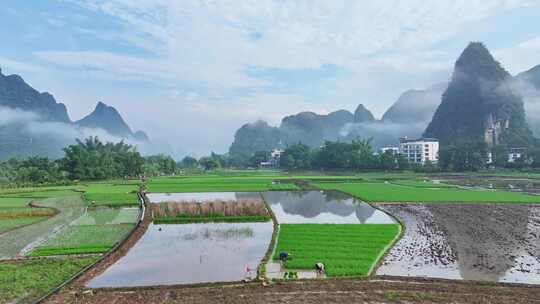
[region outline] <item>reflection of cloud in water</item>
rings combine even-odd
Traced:
[[[273,191],[264,193],[264,197],[270,205],[280,204],[285,213],[295,215],[299,215],[305,218],[314,218],[325,213],[329,213],[343,217],[346,217],[355,214],[360,222],[363,222],[373,215],[376,210],[367,204],[363,204],[351,197],[343,193],[331,191]]]
[[[269,221],[265,223],[211,223],[189,224],[151,225],[143,236],[130,250],[127,254],[111,266],[105,272],[94,278],[87,284],[91,287],[120,287],[194,283],[239,281],[245,278],[246,266],[255,269],[266,252],[272,236],[273,226]]]

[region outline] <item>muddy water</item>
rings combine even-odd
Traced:
[[[540,194],[540,181],[536,180],[524,179],[513,179],[493,178],[489,178],[453,177],[455,178],[441,179],[437,179],[438,181],[459,186],[472,187],[484,188],[489,189],[499,189],[509,191],[514,191],[530,193],[535,194]]]
[[[126,255],[100,275],[91,280],[87,286],[92,288],[107,287],[122,287],[219,282],[237,281],[256,276],[256,270],[268,247],[271,239],[273,227],[272,223],[214,223],[210,224],[151,225],[143,237]]]
[[[256,192],[202,192],[198,193],[150,193],[146,194],[151,203],[172,202],[177,202],[188,201],[190,202],[195,201],[199,202],[219,200],[225,200],[223,201],[242,199],[256,198],[260,198],[260,194]]]
[[[334,191],[272,191],[263,193],[263,197],[270,206],[275,215],[279,223],[288,223],[292,224],[299,223],[378,223],[385,224],[394,223],[393,219],[385,213],[380,211],[365,203],[357,200],[346,194]]]
[[[500,204],[457,205],[453,204],[426,204],[396,205],[386,204],[382,207],[402,219],[406,226],[405,233],[401,240],[392,248],[377,273],[381,275],[413,276],[500,282],[510,282],[540,284],[540,206]]]

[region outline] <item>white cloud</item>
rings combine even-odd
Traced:
[[[138,33],[138,46],[152,45],[158,59],[144,64],[164,69],[180,81],[191,81],[221,88],[240,87],[261,85],[260,80],[249,79],[243,72],[246,66],[253,65],[265,67],[295,68],[318,67],[326,63],[336,64],[357,72],[363,71],[366,65],[378,64],[381,60],[398,68],[405,63],[419,62],[417,54],[427,50],[434,44],[466,29],[467,25],[510,8],[527,5],[526,1],[491,0],[461,1],[433,1],[427,2],[419,0],[399,1],[280,1],[266,0],[238,1],[135,1],[118,0],[114,1],[82,1],[84,6],[104,13],[119,19],[126,24],[126,35],[133,44],[134,33]],[[123,60],[110,55],[118,64],[111,64],[109,57],[102,55],[92,57],[93,64],[123,73],[125,65],[139,66],[140,61],[129,57]],[[84,65],[88,64],[88,53],[82,53],[78,59],[74,52],[55,55],[63,55],[70,61],[77,61]],[[248,35],[254,32],[260,33],[261,39],[251,41]],[[437,68],[441,65],[439,61],[425,64]],[[53,60],[59,64],[62,56],[54,56]],[[385,59],[394,55],[394,59]]]
[[[201,152],[205,150],[226,151],[236,128],[246,122],[261,118],[276,124],[283,115],[305,110],[326,112],[346,107],[352,110],[360,102],[379,115],[407,88],[424,88],[437,82],[446,80],[457,54],[438,46],[465,32],[470,25],[517,7],[527,6],[538,2],[511,0],[405,1],[391,0],[383,1],[235,0],[168,1],[164,0],[72,0],[85,8],[121,23],[121,29],[77,29],[107,41],[119,40],[137,49],[136,55],[128,50],[52,50],[35,53],[36,58],[66,73],[71,70],[73,77],[92,77],[113,83],[118,80],[151,83],[156,91],[143,97],[156,96],[144,102],[140,88],[133,88],[132,93],[118,92],[122,99],[131,102],[126,108],[143,129],[163,137],[163,141],[173,141],[184,150]],[[271,90],[270,81],[247,75],[244,71],[251,66],[286,69],[318,68],[324,64],[332,64],[348,72],[331,80],[325,99],[289,92],[278,94]],[[512,66],[529,64],[519,59]],[[533,50],[532,45],[525,45],[522,49]],[[141,108],[130,109],[132,103]],[[534,58],[531,51],[525,55]]]
[[[494,53],[498,60],[502,62],[505,68],[509,70],[512,74],[516,74],[527,70],[539,64],[540,62],[538,55],[540,52],[540,36],[534,38],[520,43],[515,46],[499,50]]]

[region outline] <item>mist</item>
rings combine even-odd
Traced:
[[[102,142],[112,142],[116,143],[122,141],[126,143],[137,147],[141,154],[146,155],[161,153],[166,153],[169,151],[163,148],[164,145],[157,145],[151,142],[146,142],[140,141],[130,138],[122,138],[114,136],[102,129],[96,128],[81,128],[71,124],[47,121],[43,120],[37,113],[4,107],[0,107],[0,134],[6,143],[1,150],[0,157],[3,158],[34,155],[48,156],[52,158],[56,158],[61,157],[63,148],[68,145],[76,143],[76,139],[83,139],[93,136],[97,136]]]
[[[529,126],[535,137],[540,137],[540,90],[535,86],[529,82],[525,80],[518,78],[514,78],[504,84],[501,89],[505,89],[510,91],[512,93],[522,97],[524,104],[526,119]]]
[[[381,121],[375,121],[377,122],[363,123],[350,123],[345,125],[340,131],[340,136],[348,140],[357,139],[368,139],[372,138],[372,145],[374,149],[379,149],[386,146],[398,146],[400,137],[417,138],[421,137],[425,129],[429,123],[429,121],[419,121],[408,123],[397,123]]]

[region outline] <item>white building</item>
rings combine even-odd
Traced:
[[[259,165],[263,168],[278,168],[280,164],[280,161],[281,155],[284,151],[285,150],[277,149],[273,149],[271,152],[270,159],[267,161],[259,163],[261,164]]]
[[[400,142],[399,153],[409,160],[410,163],[425,164],[428,160],[433,163],[438,162],[439,147],[439,143],[437,139],[431,138],[424,138],[413,140],[408,139],[406,138],[400,138]]]
[[[523,157],[525,157],[526,149],[527,148],[510,148],[510,150],[508,156],[508,162],[512,163],[519,159]]]

